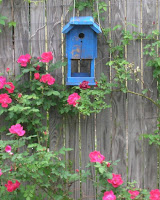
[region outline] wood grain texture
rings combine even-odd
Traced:
[[[31,20],[30,27],[30,38],[31,46],[32,56],[36,57],[40,56],[44,51],[45,53],[45,30],[46,26],[45,21],[45,2],[40,2],[36,4],[33,1],[30,5],[30,15],[31,17],[30,22]]]
[[[16,23],[16,27],[14,29],[14,47],[15,63],[20,55],[22,55],[30,53],[29,32],[29,6],[28,2],[16,0],[14,2],[14,19]],[[18,66],[18,64],[16,64],[15,67],[15,73],[16,75],[20,73],[20,69]]]
[[[158,187],[157,186],[157,151],[156,147],[152,146],[149,145],[147,140],[145,140],[144,143],[144,174],[148,174],[144,176],[144,187],[149,189]],[[150,2],[146,0],[144,0],[142,9],[143,8],[142,12],[143,16],[143,23],[142,27],[144,33],[149,34],[154,30],[156,29],[156,28],[153,22],[156,24],[156,0]],[[144,128],[144,133],[153,133],[156,128],[157,120],[157,110],[155,106],[150,102],[146,100],[144,100],[144,108],[143,112],[144,118],[143,124]],[[144,89],[147,88],[149,89],[147,94],[146,95],[151,98],[155,100],[157,99],[157,84],[155,80],[153,78],[153,68],[151,67],[146,67],[146,63],[149,59],[149,57],[148,56],[144,56],[143,60],[144,68],[143,72],[144,86],[143,84]],[[143,41],[143,46],[144,46],[150,41]]]
[[[142,98],[132,94],[128,94],[128,113],[127,111],[128,117],[128,181],[137,181],[137,187],[143,187],[143,172],[144,168],[143,151],[143,142],[139,140],[139,136],[143,133],[143,128],[142,121],[143,123],[142,109],[142,105],[143,101]],[[140,1],[138,1],[132,2],[128,0],[127,3],[127,23],[134,24],[138,27],[136,27],[129,25],[127,26],[127,30],[131,32],[135,31],[140,32],[141,30],[140,18],[141,18],[141,7]],[[127,50],[127,59],[130,63],[134,63],[134,70],[136,70],[138,66],[141,68],[141,56],[141,42],[140,40],[138,41],[131,41],[130,45],[128,45]],[[132,91],[139,92],[141,93],[141,77],[140,72],[138,76],[139,77],[132,76],[132,81],[128,81],[128,89]],[[136,82],[136,78],[140,80]]]
[[[121,92],[114,92],[112,98],[112,160],[114,161],[120,159],[120,161],[116,167],[115,168],[115,173],[118,173],[122,175],[124,182],[127,178],[126,173],[126,95]],[[125,1],[123,0],[118,1],[114,0],[115,1],[111,1],[111,24],[112,28],[117,25],[122,25],[122,28],[124,28],[125,16]],[[122,29],[118,29],[112,33],[112,39],[114,43],[114,45],[118,45],[120,44],[121,34]],[[114,76],[114,70],[111,75]]]
[[[1,24],[0,28],[2,31],[0,34],[0,73],[4,73],[2,74],[7,78],[6,68],[10,68],[12,74],[13,76],[14,68],[13,61],[14,59],[13,54],[13,50],[12,33],[12,29],[8,27],[7,22],[11,21],[12,19],[12,14],[11,16],[12,10],[11,4],[9,0],[5,0],[7,1],[3,1],[0,5],[0,14],[7,17],[6,24],[7,25],[3,26]],[[4,126],[8,126],[7,125],[4,120],[4,116],[1,116],[0,119],[0,127]],[[9,138],[8,135],[7,137],[3,131],[1,134],[0,132],[0,138],[4,140]],[[0,104],[0,108],[1,110],[1,106]],[[6,127],[9,128],[11,127]]]
[[[10,71],[14,71],[13,64],[13,59],[14,61],[13,54],[13,50],[12,33],[12,29],[8,27],[7,23],[12,20],[12,8],[11,4],[9,0],[5,1],[3,1],[0,5],[0,12],[2,16],[6,16],[7,18],[7,20],[5,20],[6,25],[4,26],[1,25],[0,28],[2,32],[0,34],[0,64],[1,62],[0,68],[0,72],[3,73],[7,78],[7,74],[6,69],[8,67],[12,70]]]
[[[96,117],[96,130],[97,146],[97,150],[101,152],[106,158],[106,160],[110,160],[111,158],[111,128],[112,130],[111,121],[111,110],[109,107],[108,109],[102,110]],[[109,60],[109,47],[106,42],[106,39],[103,34],[99,34],[98,37],[98,56],[95,63],[95,69],[96,73],[95,74],[97,82],[100,78],[102,72],[103,73],[107,76],[108,82],[110,79],[110,67],[108,66],[106,66],[106,64]],[[109,7],[108,7],[107,7],[107,12],[103,13],[104,14],[99,16],[101,17],[105,17],[105,20],[101,22],[101,26],[104,28],[108,28],[109,26]],[[110,102],[110,96],[108,95],[106,95],[106,103],[109,104]],[[109,3],[109,1],[107,0],[105,2],[107,5],[108,6]]]
[[[80,171],[80,159],[79,142],[79,115],[75,116],[74,117],[74,118],[71,116],[66,117],[65,122],[65,132],[66,130],[65,139],[65,144],[67,148],[72,148],[73,150],[67,153],[66,156],[66,160],[72,163],[71,168],[74,173],[76,173],[76,169],[79,169]],[[80,197],[80,181],[76,181],[76,182],[72,184],[70,188],[69,188],[72,193],[71,197],[74,199],[79,199]]]
[[[62,9],[63,2],[62,0],[58,0],[52,1],[53,0],[48,0],[46,3],[46,7],[47,27],[47,51],[51,51],[53,54],[53,60],[54,64],[57,61],[62,59],[61,46],[62,45],[61,40],[61,23]],[[63,125],[63,119],[55,109],[51,109],[49,113],[49,124],[50,144],[50,149],[52,150],[56,148],[57,150],[61,148],[64,144]],[[62,72],[61,68],[56,70],[52,73],[52,74],[55,79],[56,83],[62,84]]]
[[[80,122],[81,138],[81,169],[84,170],[88,170],[85,168],[89,161],[89,153],[94,151],[95,149],[95,116],[93,113],[90,117],[86,116],[81,116]],[[96,198],[96,191],[94,187],[93,188],[93,184],[92,180],[95,180],[95,173],[93,169],[94,168],[90,168],[91,172],[91,176],[87,179],[87,181],[81,184],[82,194],[82,199],[87,200],[95,200]]]

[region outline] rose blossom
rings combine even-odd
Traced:
[[[35,73],[34,75],[34,79],[39,80],[40,78],[40,74],[39,73]]]
[[[107,167],[111,167],[109,166],[111,165],[108,161],[107,166]]]
[[[9,180],[7,184],[5,184],[5,188],[6,187],[8,192],[11,192],[15,190],[20,186],[20,182],[17,181],[17,179],[15,183],[13,183],[13,182]]]
[[[79,172],[79,169],[76,169],[76,172]]]
[[[9,72],[10,70],[10,68],[6,68],[6,72]]]
[[[91,87],[88,85],[90,83],[88,81],[84,81],[78,86],[82,89],[87,89]]]
[[[43,59],[39,60],[44,63],[47,63],[51,61],[52,59],[53,61],[53,57],[52,52],[44,52],[43,54],[42,52],[41,58]]]
[[[5,148],[5,150],[7,153],[11,152],[12,149],[11,146],[7,145]]]
[[[20,65],[23,67],[26,67],[27,65],[27,63],[29,63],[31,58],[30,54],[24,54],[26,55],[22,55],[18,58],[17,62],[21,64]]]
[[[73,105],[75,108],[76,104],[78,104],[77,99],[78,101],[81,97],[77,94],[79,93],[74,93],[70,95],[69,94],[67,101],[69,105]]]
[[[23,136],[25,134],[25,130],[23,130],[23,126],[20,125],[22,124],[15,124],[17,125],[12,125],[9,129],[10,133],[17,134],[19,136]]]
[[[8,107],[8,103],[9,105],[12,101],[12,100],[9,95],[5,93],[6,94],[0,94],[0,102],[2,107],[7,108]]]
[[[120,174],[116,174],[112,173],[112,179],[108,179],[107,181],[111,184],[112,184],[113,187],[116,188],[120,186],[122,183],[123,185],[123,181]]]
[[[160,190],[158,189],[154,189],[156,190],[151,190],[150,193],[150,200],[160,200]]]
[[[40,66],[38,64],[37,67],[35,68],[38,72],[40,70]]]
[[[18,93],[18,98],[21,98],[22,97],[22,93]]]
[[[40,80],[40,82],[47,83],[49,85],[53,85],[55,83],[55,79],[49,74],[45,74],[44,76],[43,74]]]
[[[90,158],[90,162],[95,162],[102,163],[105,159],[105,157],[98,151],[93,151],[95,152],[91,152],[89,155]]]
[[[6,82],[6,78],[2,76],[0,76],[0,89],[2,89]]]
[[[105,192],[103,197],[102,200],[116,200],[116,196],[114,194],[112,190],[111,191],[107,191]]]
[[[134,190],[136,191],[134,191],[130,190],[128,191],[131,195],[132,196],[129,198],[134,199],[139,195],[139,191]]]
[[[0,176],[3,174],[1,168],[0,170]]]
[[[13,93],[15,88],[15,87],[12,82],[6,82],[5,85],[9,85],[11,87],[9,88],[5,87],[5,88],[9,93]]]

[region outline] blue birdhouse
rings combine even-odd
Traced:
[[[88,81],[90,86],[91,85],[95,85],[95,58],[97,58],[97,34],[102,32],[99,26],[94,22],[93,17],[87,16],[85,17],[75,17],[71,18],[69,23],[64,26],[62,33],[66,34],[66,56],[68,59],[68,68],[66,85],[78,85],[82,82],[84,81]]]

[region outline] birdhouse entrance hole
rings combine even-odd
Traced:
[[[84,33],[80,33],[79,36],[80,39],[82,39],[86,36],[85,35]]]

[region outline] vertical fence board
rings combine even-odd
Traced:
[[[17,61],[18,57],[25,54],[30,53],[30,51],[29,46],[30,48],[29,39],[29,6],[28,2],[21,1],[17,0],[15,0],[14,3],[14,19],[16,23],[16,26],[14,30],[14,38],[15,42],[14,43],[15,57],[15,61]],[[18,64],[16,64],[15,73],[16,75],[20,73],[20,68],[19,70]]]
[[[65,141],[67,149],[68,147],[74,149],[71,152],[67,153],[66,158],[69,162],[70,160],[72,164],[73,164],[71,170],[72,168],[73,172],[76,172],[76,169],[80,170],[80,164],[79,160],[80,156],[79,145],[79,119],[78,115],[74,117],[75,118],[68,116],[66,119],[66,124],[65,122],[66,130],[66,139]],[[72,193],[71,197],[74,199],[79,199],[80,197],[80,181],[77,181],[71,185],[70,190]]]
[[[114,161],[120,159],[120,161],[116,167],[114,172],[121,174],[123,178],[124,182],[126,179],[126,94],[124,94],[120,92],[114,92],[112,96],[113,96],[112,101],[112,121],[113,125],[112,136],[112,160]],[[122,28],[124,28],[125,12],[125,1],[123,0],[118,1],[114,0],[115,1],[111,1],[111,24],[112,28],[117,25],[122,25]],[[118,29],[112,33],[112,39],[115,45],[119,45],[120,44],[121,34],[121,29]],[[112,76],[114,76],[114,72],[112,72]]]
[[[80,122],[81,138],[81,166],[82,170],[86,170],[86,166],[89,161],[89,153],[95,150],[95,129],[94,131],[95,123],[95,116],[93,113],[90,117],[86,116],[81,116]],[[94,169],[90,168],[91,170],[91,177],[88,178],[86,182],[82,183],[82,199],[87,200],[92,200],[96,199],[96,191],[94,187],[93,186],[93,182],[91,181],[95,179]]]
[[[12,29],[8,27],[7,23],[6,22],[6,26],[2,26],[1,24],[0,28],[2,31],[0,34],[0,69],[0,73],[3,73],[5,77],[7,77],[6,68],[10,68],[12,75],[14,71],[13,64],[13,51],[12,34]],[[11,13],[12,13],[12,9],[10,1],[3,1],[0,5],[0,14],[7,17],[7,21],[8,21],[12,20]],[[0,118],[0,128],[1,128],[6,125],[4,121],[4,116],[3,116],[1,117]],[[9,138],[4,134],[6,133],[0,133],[1,135],[1,139],[4,139]],[[1,110],[1,106],[0,104],[0,108]]]
[[[32,56],[36,57],[40,56],[44,51],[45,53],[45,26],[46,28],[45,19],[45,2],[40,2],[36,4],[33,2],[31,3],[30,4],[30,14],[31,18],[30,29],[31,31],[30,36],[31,46]]]
[[[57,0],[53,1],[52,0],[48,0],[46,3],[47,23],[47,51],[52,51],[53,55],[53,62],[55,62],[59,60],[61,60],[62,56],[61,49],[61,26],[62,6],[62,2],[61,0]],[[57,149],[61,148],[64,144],[63,125],[63,121],[62,116],[60,116],[58,112],[53,109],[51,109],[49,115],[49,124],[50,144],[50,149],[52,150],[56,148]],[[61,68],[59,69],[54,71],[53,74],[54,77],[56,82],[60,84],[62,83],[62,72]]]
[[[128,94],[128,181],[137,181],[137,186],[142,188],[143,184],[143,171],[144,167],[143,156],[143,142],[139,140],[140,133],[141,135],[143,131],[142,122],[142,98],[136,95],[132,94]],[[141,16],[141,9],[140,7],[141,5],[139,0],[133,2],[129,0],[127,2],[127,23],[134,24],[138,27],[136,27],[129,25],[127,26],[127,30],[129,30],[132,34],[134,30],[135,31],[140,32],[141,30],[141,26],[140,22]],[[129,62],[134,64],[134,70],[136,70],[138,66],[141,67],[141,40],[137,40],[139,41],[131,41],[130,45],[128,45],[127,52],[128,52],[127,56]],[[138,76],[139,77],[132,76],[132,80],[128,82],[128,89],[131,91],[140,92],[141,94],[141,77],[140,72]]]
[[[157,152],[156,147],[152,146],[149,145],[147,140],[144,140],[144,174],[147,174],[147,176],[144,176],[144,187],[149,189],[156,188],[157,186]],[[150,2],[146,0],[143,3],[143,24],[142,28],[144,33],[149,34],[154,30],[156,29],[154,25],[154,22],[156,25],[156,0],[151,2]],[[146,100],[144,100],[144,113],[143,111],[144,118],[144,122],[143,126],[145,127],[144,131],[146,131],[143,133],[151,133],[156,129],[157,119],[157,113],[156,106],[154,105],[150,102]],[[148,56],[144,56],[144,61],[143,59],[144,67],[143,76],[144,82],[144,86],[143,84],[144,89],[148,88],[149,89],[146,95],[151,98],[155,100],[157,99],[157,84],[155,80],[153,78],[153,68],[151,67],[146,67],[146,63],[149,59],[149,57]],[[147,42],[147,45],[149,41],[144,41],[143,42],[143,46],[145,46]]]
[[[97,146],[97,150],[101,152],[105,157],[106,155],[106,160],[110,160],[111,158],[111,115],[110,108],[103,110],[96,116],[96,132]],[[111,80],[110,79],[110,67],[108,66],[106,66],[106,64],[109,60],[109,56],[110,56],[108,48],[109,48],[106,42],[106,38],[105,37],[102,32],[102,34],[99,34],[98,39],[98,56],[96,60],[95,66],[96,70],[96,80],[98,81],[101,75],[101,73],[104,73],[107,77],[107,81]],[[103,13],[104,14],[99,16],[102,17],[106,17],[105,21],[103,21],[101,22],[101,26],[104,28],[108,28],[109,26],[109,9],[108,4],[109,6],[109,1],[107,0],[105,2],[107,5],[107,12]],[[106,95],[106,103],[109,104],[110,102],[110,96],[108,95]]]

